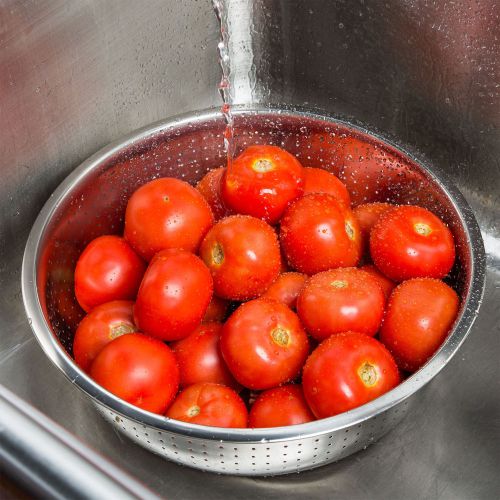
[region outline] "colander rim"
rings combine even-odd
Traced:
[[[52,332],[44,316],[38,293],[37,270],[40,257],[40,243],[57,208],[71,188],[83,181],[92,170],[126,149],[177,128],[220,118],[220,110],[213,108],[172,117],[134,131],[101,149],[87,159],[65,178],[49,198],[38,215],[27,240],[22,265],[22,294],[27,317],[34,334],[46,355],[64,374],[69,380],[96,402],[119,414],[134,420],[138,423],[161,431],[170,432],[193,438],[237,442],[269,442],[310,437],[335,432],[352,426],[383,413],[411,396],[436,376],[452,358],[467,336],[477,316],[485,287],[485,253],[480,229],[472,210],[461,193],[445,173],[435,166],[431,167],[422,155],[415,155],[405,147],[375,133],[324,111],[295,107],[291,110],[269,106],[241,106],[234,109],[235,116],[250,115],[268,115],[284,117],[299,117],[338,124],[368,135],[414,159],[425,174],[440,186],[453,205],[467,237],[467,244],[471,257],[469,286],[458,317],[452,331],[443,345],[422,368],[389,392],[370,402],[352,410],[332,417],[294,426],[251,429],[229,429],[196,425],[170,419],[138,408],[120,399],[97,384],[77,366]]]

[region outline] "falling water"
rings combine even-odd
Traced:
[[[223,103],[221,109],[226,125],[224,133],[224,147],[227,157],[227,165],[229,169],[232,162],[234,150],[234,120],[231,107],[232,100],[230,74],[231,70],[230,66],[229,47],[229,38],[227,18],[227,9],[224,0],[213,0],[212,2],[220,27],[220,39],[218,45],[219,62],[222,74],[218,87]]]

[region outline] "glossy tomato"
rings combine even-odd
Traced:
[[[226,169],[223,167],[214,169],[207,172],[204,177],[200,180],[196,186],[196,188],[202,195],[208,203],[211,209],[215,219],[217,221],[231,214],[231,212],[225,205],[222,199],[221,186],[222,179]]]
[[[380,326],[384,312],[385,298],[381,287],[373,277],[358,268],[339,268],[316,274],[310,278],[299,296],[297,303],[297,310],[302,323],[309,334],[318,340],[322,340],[333,334],[353,330],[372,336],[376,334]]]
[[[321,168],[312,168],[304,168],[305,179],[304,190],[304,195],[312,193],[326,193],[333,196],[346,207],[350,207],[350,196],[344,183],[331,173]]]
[[[387,301],[389,297],[396,285],[395,283],[381,273],[374,265],[369,264],[360,267],[359,269],[371,275],[377,282],[381,288],[384,294],[386,301]]]
[[[217,295],[213,295],[209,305],[206,311],[202,321],[203,323],[216,322],[222,322],[225,320],[229,306],[229,302],[226,300],[216,296]]]
[[[281,221],[280,232],[280,239],[283,251],[289,264],[295,269],[306,274],[311,274],[337,267],[352,266],[356,265],[361,255],[361,241],[358,223],[350,210],[339,203],[333,196],[323,193],[314,193],[303,197],[295,202],[289,207]]]
[[[276,301],[267,299],[256,299],[240,306],[229,318],[224,325],[220,343],[222,354],[230,371],[239,383],[248,388],[255,390],[268,389],[291,380],[297,376],[308,354],[308,340],[297,316],[286,305]]]
[[[444,223],[433,213],[423,208],[416,206],[400,206],[389,211],[382,215],[372,231],[370,238],[370,252],[374,263],[383,274],[395,281],[399,281],[418,277],[443,278],[451,269],[455,259],[455,248],[452,233]]]
[[[75,295],[81,307],[87,312],[98,305],[115,300],[134,300],[146,267],[145,264],[124,239],[118,236],[106,235],[97,238],[90,242],[80,256],[77,262],[75,272]]]
[[[179,371],[175,357],[169,347],[159,340],[137,333],[133,333],[120,336],[105,346],[96,357],[90,368],[90,374],[93,379],[107,390],[124,400],[147,411],[163,414],[177,392],[179,383]]]
[[[412,372],[421,367],[434,353],[440,346],[445,339],[457,315],[459,304],[459,299],[455,291],[444,283],[435,279],[422,278],[409,280],[402,283],[395,289],[389,300],[386,314],[380,334],[380,339],[394,356],[400,368]]]
[[[297,299],[304,286],[307,279],[307,275],[295,272],[286,272],[278,276],[278,277],[271,285],[262,296],[262,298],[274,299],[285,304],[293,310],[296,310],[296,305]]]
[[[378,397],[395,387],[400,381],[399,371],[394,360],[389,352],[379,341],[364,334],[355,332],[347,332],[333,335],[320,344],[309,357],[304,368],[302,381],[305,398],[314,415],[318,418],[326,418],[353,409]]]
[[[134,311],[135,322],[140,331],[167,341],[180,339],[187,336],[200,324],[210,302],[213,291],[213,283],[209,270],[197,256],[180,249],[171,249],[162,251],[156,254],[146,271],[138,293]]]
[[[280,251],[277,237],[274,231],[268,224],[261,220],[253,217],[240,215],[228,217],[219,222],[209,231],[200,248],[200,255],[212,274],[214,281],[214,290],[217,295],[224,298],[234,300],[247,300],[258,296],[264,292],[277,277],[280,269]]]
[[[369,239],[371,231],[381,215],[396,206],[388,203],[377,203],[368,203],[359,205],[352,210],[358,222],[360,228],[364,251],[367,255],[369,251]]]
[[[114,339],[124,334],[136,332],[137,330],[133,320],[133,302],[129,301],[112,301],[98,306],[83,318],[76,331],[73,343],[73,352],[76,363],[85,371],[88,371],[92,362],[102,349],[106,345]]]
[[[306,402],[300,385],[287,385],[281,387],[273,388],[265,391],[260,394],[252,406],[249,415],[249,427],[256,428],[263,428],[302,424],[315,420],[315,418],[308,406]]]
[[[286,151],[276,146],[262,145],[255,145],[247,148],[232,162],[230,169],[226,171],[222,184],[222,194],[225,204],[237,213],[250,215],[262,219],[271,224],[277,223],[289,203],[302,195],[304,187],[304,176],[303,167],[295,157]]]
[[[235,391],[225,386],[211,383],[201,383],[192,385],[182,391],[177,397],[166,413],[166,417],[194,424],[230,428],[243,428],[247,427],[248,414],[245,404]]]
[[[171,347],[177,359],[180,371],[180,384],[182,388],[196,383],[205,382],[217,383],[229,386],[235,389],[240,388],[229,371],[222,357],[219,346],[219,342],[222,330],[222,324],[213,322],[201,325],[187,337],[171,344]]]
[[[203,238],[208,230],[213,224],[214,218],[208,203],[200,193],[186,182],[173,178],[161,178],[149,182],[138,189],[134,192],[128,202],[125,217],[125,237],[136,251],[146,260],[150,260],[156,252],[164,249],[179,248],[192,252],[196,252]]]

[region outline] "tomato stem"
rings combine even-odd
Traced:
[[[416,233],[423,236],[427,236],[431,234],[432,233],[432,229],[431,228],[428,224],[422,223],[418,223],[414,224],[414,229]]]
[[[284,328],[280,326],[278,326],[271,332],[271,336],[274,342],[278,345],[282,347],[287,347],[290,341],[290,336],[288,331]]]
[[[257,172],[264,173],[274,170],[275,167],[273,162],[267,159],[257,159],[252,165],[252,169]]]
[[[190,418],[197,416],[200,412],[201,411],[199,406],[195,405],[193,406],[191,406],[187,411],[187,412],[188,417],[192,417]]]
[[[213,264],[219,266],[224,262],[224,253],[223,248],[219,243],[215,243],[215,244],[212,248],[211,255]]]
[[[366,362],[358,368],[358,373],[364,385],[368,387],[372,387],[376,384],[378,380],[378,376],[377,371],[375,366],[367,362]]]

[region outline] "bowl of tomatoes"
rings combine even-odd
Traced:
[[[228,164],[223,148],[223,124],[215,111],[186,116],[145,128],[95,154],[69,175],[47,202],[30,233],[23,262],[23,297],[32,328],[48,358],[90,398],[107,421],[134,441],[160,455],[186,465],[215,472],[250,475],[280,474],[313,468],[344,457],[371,444],[395,426],[418,401],[419,392],[447,364],[466,337],[477,315],[484,284],[484,253],[478,225],[464,198],[442,173],[377,136],[335,119],[310,113],[260,110],[236,112],[236,154]]]

